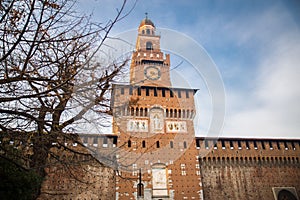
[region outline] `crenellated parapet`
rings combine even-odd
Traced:
[[[217,140],[213,138],[196,138],[196,146],[198,150],[201,163],[209,165],[213,163],[220,164],[263,164],[295,164],[300,165],[300,140],[284,139],[257,139],[235,138],[218,138]]]

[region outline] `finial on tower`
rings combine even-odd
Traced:
[[[141,22],[139,27],[141,27],[145,25],[150,25],[154,27],[155,27],[153,23],[148,17],[148,12],[145,12],[145,17]]]

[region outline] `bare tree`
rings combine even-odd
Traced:
[[[8,0],[1,1],[0,8],[0,91],[0,156],[19,167],[25,169],[34,169],[39,175],[44,176],[44,168],[49,151],[54,143],[67,149],[63,142],[65,138],[77,140],[72,133],[76,133],[78,124],[89,121],[89,116],[96,116],[101,119],[110,114],[109,103],[111,84],[117,77],[127,63],[127,59],[116,60],[107,65],[103,65],[97,61],[96,54],[103,44],[114,24],[127,15],[130,11],[124,14],[125,0],[116,14],[115,18],[104,24],[91,23],[90,18],[85,16],[80,17],[72,9],[74,4],[72,0]],[[11,148],[19,149],[21,153],[12,153]]]

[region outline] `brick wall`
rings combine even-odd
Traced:
[[[295,188],[297,194],[300,196],[300,164],[299,160],[300,152],[299,140],[272,140],[246,139],[220,139],[216,142],[212,139],[206,139],[202,138],[197,140],[198,151],[201,156],[199,160],[201,171],[203,190],[205,200],[224,199],[247,199],[251,200],[262,199],[275,199],[272,188],[277,187],[290,187]]]
[[[87,135],[82,135],[81,139],[84,146],[78,144],[68,143],[64,144],[73,151],[64,150],[61,148],[57,148],[54,144],[51,150],[52,157],[49,154],[48,165],[45,169],[47,175],[46,176],[42,184],[41,193],[38,199],[41,200],[49,199],[54,200],[94,200],[98,199],[105,200],[110,200],[115,199],[115,186],[116,182],[115,171],[113,165],[107,165],[108,161],[115,161],[114,155],[112,153],[115,147],[116,137],[111,135],[95,135],[89,134]],[[95,159],[99,157],[106,159]],[[55,159],[59,157],[59,161]]]

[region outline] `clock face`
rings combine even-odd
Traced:
[[[160,78],[161,74],[161,73],[158,67],[154,66],[149,66],[145,68],[144,73],[145,77],[150,80],[158,80]]]

